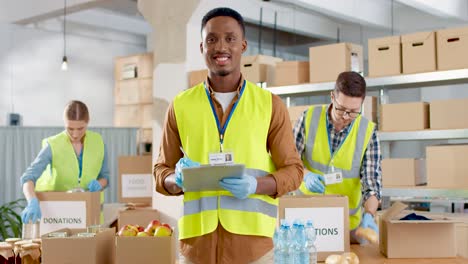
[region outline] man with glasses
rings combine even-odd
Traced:
[[[381,157],[379,141],[376,132],[375,124],[361,115],[361,109],[366,93],[366,84],[364,78],[356,72],[344,72],[338,75],[335,88],[331,93],[331,104],[322,106],[312,106],[302,113],[295,125],[293,132],[296,139],[296,146],[304,164],[304,179],[298,191],[299,193],[308,195],[325,194],[336,194],[347,195],[349,202],[349,210],[351,237],[351,242],[358,243],[359,239],[355,237],[355,232],[358,227],[371,228],[378,234],[378,228],[374,219],[381,197]]]

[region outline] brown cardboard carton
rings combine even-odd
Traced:
[[[137,203],[151,205],[152,201],[153,182],[152,169],[152,156],[120,156],[118,159],[118,201],[122,203]]]
[[[119,105],[147,103],[152,103],[153,99],[152,91],[153,81],[151,77],[146,79],[132,79],[128,80],[120,81],[116,83],[115,97],[115,104]]]
[[[142,119],[141,123],[141,127],[146,128],[152,128],[153,118],[153,104],[151,103],[149,104],[144,104],[140,105],[141,109],[141,113],[140,114]]]
[[[283,62],[277,62],[275,68],[275,79],[274,83],[269,86],[283,86],[300,84],[309,82],[309,61],[285,61]]]
[[[401,36],[402,48],[402,59],[403,73],[406,74],[414,73],[435,71],[437,70],[436,59],[435,32],[419,32],[417,33],[409,34]]]
[[[116,105],[114,109],[114,125],[118,127],[136,127],[151,128],[153,120],[153,104],[152,103],[148,104],[142,104]]]
[[[349,220],[348,199],[346,196],[332,195],[322,195],[318,196],[284,196],[279,199],[279,219],[286,219],[293,222],[296,219],[301,219],[305,221],[310,219],[313,220],[314,226],[316,230],[317,238],[316,242],[318,254],[318,261],[324,261],[329,254],[339,254],[350,251]]]
[[[178,244],[174,234],[169,237],[115,237],[116,243],[116,264],[143,263],[174,264],[176,262],[176,247]]]
[[[86,229],[62,229],[57,231],[63,232],[67,232],[70,237],[61,238],[53,237],[48,237],[48,233],[42,236],[42,263],[53,264],[84,264],[111,264],[115,263],[115,228],[104,228],[93,237],[76,237],[75,234],[86,232]]]
[[[288,110],[289,116],[292,124],[294,127],[295,122],[298,120],[302,113],[310,107],[312,106],[308,105],[303,105],[301,106],[297,106],[289,107]]]
[[[132,78],[152,78],[153,74],[153,53],[145,53],[143,54],[139,54],[130,56],[122,57],[117,57],[115,60],[115,77],[118,81],[127,79]],[[128,75],[128,70],[134,68],[134,72],[132,75]]]
[[[464,258],[468,258],[468,222],[466,223],[458,223],[456,226],[457,247],[457,255],[462,257]]]
[[[380,250],[388,258],[450,258],[456,256],[455,231],[455,224],[457,221],[441,217],[426,216],[433,220],[410,221],[398,220],[411,212],[404,212],[406,205],[396,201],[382,216],[379,222],[380,240]],[[423,214],[423,212],[417,212],[417,214]]]
[[[42,235],[59,229],[68,228],[85,228],[90,225],[95,225],[100,223],[100,192],[77,192],[73,193],[61,192],[36,192],[37,197],[40,202],[42,216],[40,226],[40,234]]]
[[[425,163],[423,159],[382,159],[382,185],[386,187],[407,187],[421,185],[425,184],[427,182],[425,172]]]
[[[468,144],[462,144],[458,145],[446,145],[430,146],[426,147],[426,157],[427,161],[426,165],[428,186],[432,188],[468,188],[468,179],[467,175],[468,167]]]
[[[310,83],[329,82],[335,81],[340,73],[346,71],[354,71],[359,73],[363,72],[363,50],[361,45],[349,43],[340,43],[314,47],[309,47],[310,75],[309,73]]]
[[[205,81],[207,79],[208,71],[207,69],[205,69],[201,70],[193,71],[189,72],[189,88],[191,88],[200,83]]]
[[[391,75],[398,75],[402,73],[401,66],[401,51],[400,36],[393,36],[389,37],[368,39],[368,50],[369,72],[370,77],[386,76]]]
[[[450,100],[438,100],[430,102],[430,125],[431,129],[461,129],[468,128],[468,118],[460,117],[460,115],[464,116],[463,115],[468,112],[468,99],[454,99]]]
[[[437,54],[438,70],[448,70],[455,69],[468,68],[468,27],[461,27],[459,28],[455,28],[439,30],[436,32],[437,44]]]
[[[372,122],[377,123],[377,97],[373,96],[366,96],[363,102],[362,109],[362,115]]]
[[[410,103],[406,103],[386,104],[381,105],[380,131],[408,131],[421,130],[429,128],[429,104],[425,102],[414,102]]]
[[[244,79],[254,83],[258,83],[267,82],[267,86],[273,86],[270,84],[273,84],[275,79],[274,75],[275,71],[275,63],[283,61],[283,59],[275,57],[263,55],[255,55],[253,56],[243,56],[241,60],[241,71],[243,75]]]
[[[143,226],[141,227],[146,228],[149,223],[153,220],[157,220],[160,219],[158,211],[154,209],[147,207],[140,208],[138,207],[132,207],[119,211],[118,220],[118,230],[127,224]]]

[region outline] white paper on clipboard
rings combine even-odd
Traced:
[[[183,182],[184,192],[192,191],[205,191],[220,190],[224,190],[219,184],[220,180],[227,177],[242,177],[244,173],[245,165],[243,164],[233,164],[229,165],[204,165],[197,167],[183,168],[182,171],[184,179]]]

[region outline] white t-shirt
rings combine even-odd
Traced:
[[[225,112],[227,108],[237,93],[238,92],[232,92],[224,93],[214,92],[214,94],[216,98],[222,106],[223,112]]]

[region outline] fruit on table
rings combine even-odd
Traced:
[[[359,259],[355,253],[351,252],[347,252],[340,255],[330,255],[326,258],[325,263],[326,264],[360,264]]]
[[[369,228],[365,228],[359,227],[356,231],[356,236],[364,239],[374,244],[378,244],[378,236],[376,232],[373,229]]]

